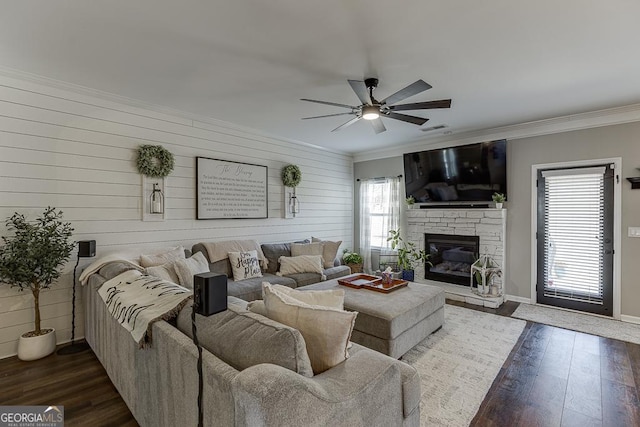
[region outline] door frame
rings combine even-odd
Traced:
[[[537,192],[536,183],[538,171],[542,169],[552,169],[595,166],[608,163],[614,165],[614,188],[613,237],[614,241],[613,270],[613,318],[619,320],[621,316],[621,224],[621,181],[620,176],[622,169],[622,157],[610,158],[540,164],[532,164],[531,175],[531,233],[530,237],[531,245],[531,304],[537,304],[537,294],[536,290],[537,280],[537,241],[536,237],[538,216],[537,218]]]

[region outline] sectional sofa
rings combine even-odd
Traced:
[[[203,353],[204,392],[203,397],[204,424],[212,426],[418,426],[420,417],[420,378],[413,367],[380,353],[355,344],[349,349],[350,357],[343,362],[317,375],[310,372],[303,338],[299,331],[247,310],[245,301],[230,296],[227,311],[205,318],[197,315],[198,334],[205,346]],[[191,339],[190,304],[182,310],[174,324],[164,321],[156,321],[152,327],[152,345],[141,350],[128,333],[108,312],[96,290],[106,281],[131,268],[131,264],[112,262],[90,276],[83,293],[85,312],[85,337],[139,424],[145,426],[197,425],[197,349]],[[253,291],[249,285],[231,283],[230,290],[247,299]]]
[[[333,259],[333,266],[323,269],[322,274],[308,272],[291,274],[284,276],[277,275],[280,256],[291,257],[291,243],[264,244],[259,245],[267,261],[267,267],[262,269],[262,277],[247,279],[236,281],[233,276],[229,258],[212,262],[209,257],[209,250],[215,250],[217,245],[222,245],[229,242],[203,242],[195,244],[192,248],[193,253],[202,252],[210,263],[209,267],[211,272],[228,275],[228,295],[248,301],[262,299],[262,282],[265,281],[294,288],[315,284],[324,280],[336,279],[351,274],[349,266],[342,265],[339,258]],[[293,243],[310,243],[309,239]]]

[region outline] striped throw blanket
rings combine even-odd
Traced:
[[[176,284],[153,276],[146,275],[136,270],[129,270],[104,283],[97,291],[105,303],[109,312],[124,328],[130,332],[134,340],[142,347],[151,343],[151,325],[158,320],[168,320],[176,316],[192,295],[192,291]]]

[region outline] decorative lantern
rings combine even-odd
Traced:
[[[491,287],[494,276],[501,276],[501,270],[493,259],[488,255],[481,255],[479,259],[472,264],[470,270],[470,286],[473,291],[474,277],[475,275],[477,282],[477,293],[482,296],[498,296],[502,294],[501,289],[496,288],[493,293]]]
[[[290,195],[289,204],[289,208],[291,215],[292,213],[294,217],[300,212],[300,203],[295,193],[295,187],[294,190]]]
[[[158,183],[153,183],[153,190],[150,196],[150,214],[164,214],[164,196],[161,190],[158,186]]]

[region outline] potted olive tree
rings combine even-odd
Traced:
[[[69,259],[75,244],[71,239],[73,229],[70,223],[62,221],[62,212],[49,206],[35,221],[28,221],[23,214],[16,213],[6,220],[6,229],[13,235],[1,237],[4,244],[0,249],[0,283],[5,283],[22,291],[29,289],[34,297],[34,330],[24,333],[20,338],[18,346],[18,357],[22,360],[34,360],[47,356],[55,350],[56,342],[55,329],[51,328],[42,329],[39,306],[41,290],[49,288],[61,275],[61,268]]]
[[[430,256],[426,251],[417,249],[413,242],[405,242],[400,234],[400,230],[389,230],[390,235],[387,240],[391,242],[391,248],[397,251],[398,255],[398,265],[402,272],[402,280],[413,281],[415,277],[414,268],[420,264],[427,264],[432,265],[428,260]]]

